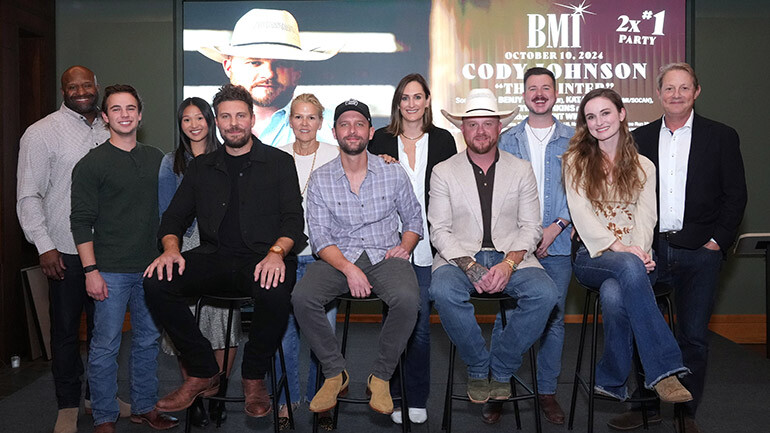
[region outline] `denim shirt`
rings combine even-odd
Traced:
[[[174,159],[174,152],[169,152],[163,158],[159,169],[158,182],[158,204],[160,217],[162,218],[163,214],[168,207],[176,191],[183,179],[183,175],[178,175],[173,171]],[[184,237],[191,237],[194,231],[197,221],[193,222],[185,233]],[[185,161],[188,166],[193,157],[185,151]]]
[[[544,203],[540,203],[543,208],[543,227],[550,226],[557,217],[571,222],[567,202],[565,188],[562,177],[562,166],[561,155],[567,150],[569,142],[574,133],[574,129],[561,123],[554,118],[555,128],[551,138],[547,144],[544,165]],[[501,134],[499,141],[499,149],[506,151],[521,159],[530,161],[529,147],[525,128],[528,118]],[[570,255],[570,230],[565,229],[554,241],[548,250],[548,255]]]
[[[291,102],[289,104],[273,113],[268,124],[258,135],[261,142],[269,146],[278,147],[294,142],[296,138],[290,125],[290,114]],[[334,115],[333,111],[328,110],[324,110],[323,115],[323,120],[321,129],[317,133],[317,141],[328,143],[337,143],[332,132]]]

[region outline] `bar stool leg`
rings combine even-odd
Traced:
[[[405,360],[405,351],[399,359],[398,370],[399,370],[400,388],[400,405],[402,416],[402,433],[406,433],[411,431],[411,424],[409,416],[408,401],[406,394],[405,376],[403,367]]]
[[[530,364],[532,381],[533,385],[534,401],[534,410],[536,430],[537,433],[541,433],[542,429],[541,419],[540,414],[540,409],[538,388],[537,379],[537,369],[536,354],[533,346],[529,350]]]
[[[594,393],[595,383],[595,373],[596,357],[598,342],[598,326],[599,304],[599,297],[595,295],[593,314],[591,352],[589,379],[588,388],[588,426],[587,433],[593,433],[593,428],[595,397]]]
[[[583,311],[577,359],[572,393],[570,405],[570,413],[568,423],[568,430],[573,430],[576,401],[578,388],[581,384],[580,374],[582,365],[582,359],[584,350],[585,338],[587,326],[587,320],[590,302],[590,292],[586,294]]]

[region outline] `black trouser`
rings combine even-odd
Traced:
[[[79,343],[79,333],[81,315],[85,307],[87,323],[87,340],[90,345],[93,322],[94,303],[85,290],[85,279],[79,255],[61,254],[65,267],[63,280],[49,280],[49,287],[51,330],[52,371],[54,379],[56,396],[59,409],[79,407],[81,394],[81,377],[84,372],[84,367],[81,357]],[[88,388],[86,384],[86,399],[90,398]]]
[[[189,375],[195,377],[212,377],[220,371],[209,342],[201,333],[189,308],[189,299],[204,294],[239,297],[250,296],[254,299],[254,311],[248,341],[245,345],[241,376],[246,379],[262,379],[270,368],[270,358],[277,349],[286,328],[290,309],[290,298],[296,275],[296,259],[286,258],[285,281],[274,288],[264,289],[254,282],[254,268],[265,257],[261,255],[241,256],[218,254],[202,254],[191,251],[183,253],[186,262],[183,275],[179,275],[175,264],[172,281],[157,280],[157,275],[145,279],[144,284],[146,302],[157,324],[166,331],[177,349]]]

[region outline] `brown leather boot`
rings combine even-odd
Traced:
[[[220,374],[217,374],[210,378],[200,378],[189,376],[181,386],[157,402],[155,408],[162,412],[176,412],[186,409],[191,406],[196,398],[200,396],[209,397],[219,393]]]
[[[156,408],[144,414],[135,414],[131,415],[130,419],[132,423],[138,423],[136,424],[147,423],[152,428],[156,430],[166,430],[177,426],[179,423],[178,419],[167,414],[159,412]]]
[[[538,396],[540,408],[547,421],[553,424],[560,425],[564,424],[565,415],[557,400],[556,399],[554,394],[540,394]]]
[[[263,379],[242,379],[243,390],[245,399],[245,403],[244,410],[246,414],[252,417],[263,417],[271,412],[271,401]]]

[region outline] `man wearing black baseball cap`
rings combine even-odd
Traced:
[[[366,298],[374,291],[389,307],[389,313],[381,329],[379,353],[366,384],[371,394],[370,407],[380,413],[389,414],[394,410],[388,382],[408,341],[416,320],[419,302],[419,289],[416,277],[409,260],[411,252],[423,234],[421,210],[406,173],[398,164],[387,165],[381,158],[369,156],[365,150],[374,132],[368,105],[351,98],[336,107],[333,132],[339,144],[340,156],[314,171],[311,176],[306,196],[307,216],[311,247],[321,259],[307,266],[307,273],[294,288],[292,299],[295,317],[322,367],[326,380],[309,405],[312,412],[323,412],[331,409],[337,404],[337,396],[347,389],[349,377],[345,369],[345,360],[339,350],[334,332],[326,319],[324,306],[342,294],[348,293],[357,298]],[[398,234],[400,216],[403,235]]]

